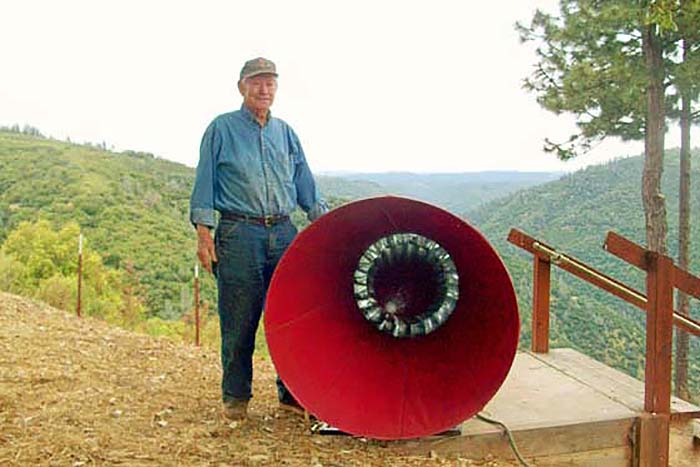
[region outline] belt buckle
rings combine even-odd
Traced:
[[[264,216],[263,219],[263,225],[267,228],[271,227],[273,224],[273,220],[275,219],[271,216]]]

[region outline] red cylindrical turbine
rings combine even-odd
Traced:
[[[323,216],[298,235],[281,260],[274,274],[266,300],[265,327],[270,354],[280,376],[296,399],[312,414],[345,432],[378,439],[404,439],[434,434],[453,427],[478,412],[491,399],[507,376],[516,352],[519,332],[519,321],[516,298],[510,277],[498,255],[481,234],[467,223],[446,211],[425,203],[398,197],[381,197],[357,201],[343,206]],[[360,312],[354,288],[354,278],[360,258],[377,239],[401,233],[417,234],[435,242],[448,253],[457,270],[459,298],[445,323],[429,334],[410,337],[396,337],[380,330]],[[431,287],[421,276],[427,268],[412,267],[409,261],[393,266],[401,270],[388,271],[381,282],[382,290],[393,287],[412,297],[421,297],[421,287]]]

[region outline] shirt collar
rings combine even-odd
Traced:
[[[250,122],[260,127],[260,125],[255,116],[243,103],[241,106],[241,111],[245,118]],[[268,112],[266,122],[266,126],[268,125],[272,117],[271,115],[271,111],[269,109]]]

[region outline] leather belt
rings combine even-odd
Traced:
[[[277,224],[288,221],[290,216],[286,215],[275,215],[259,217],[244,215],[228,212],[221,212],[221,218],[225,220],[240,221],[261,225],[265,227],[270,227]]]

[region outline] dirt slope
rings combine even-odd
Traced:
[[[256,361],[255,389],[251,418],[247,422],[230,424],[221,417],[219,395],[220,369],[217,352],[128,332],[91,319],[79,319],[70,314],[11,295],[0,293],[0,465],[241,465],[290,465],[294,466],[387,465],[397,466],[430,465],[472,465],[468,460],[401,456],[394,451],[395,445],[353,438],[312,435],[303,417],[279,413],[275,398],[274,371],[270,362],[262,359]],[[478,465],[497,465],[494,461]]]

